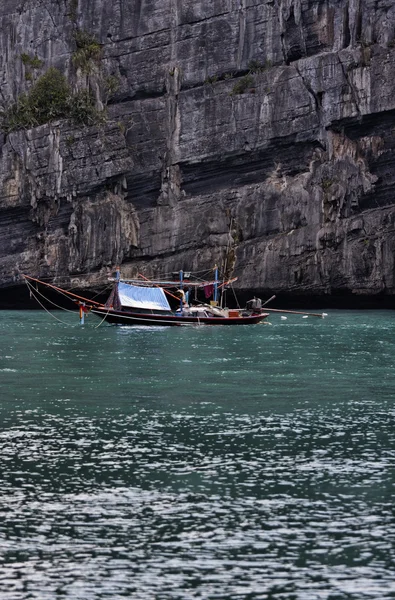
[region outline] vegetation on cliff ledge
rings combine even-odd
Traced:
[[[96,108],[94,98],[88,89],[73,93],[64,75],[57,69],[52,67],[43,74],[32,87],[28,93],[20,95],[16,102],[2,113],[1,117],[0,128],[7,133],[18,129],[29,128],[44,124],[56,119],[69,118],[79,125],[91,125],[96,123],[100,120],[101,114]]]
[[[98,64],[101,58],[101,47],[93,34],[83,30],[77,30],[74,35],[74,39],[77,47],[73,54],[72,59],[74,66],[81,69],[81,71],[87,74],[91,73],[94,69],[95,65]]]
[[[231,93],[231,95],[236,95],[245,93],[247,90],[252,88],[254,84],[254,78],[249,74],[247,74],[238,81],[233,87]]]
[[[33,73],[38,70],[43,66],[44,62],[39,59],[37,55],[33,56],[26,53],[21,53],[21,59],[23,64],[25,68],[25,79],[28,81],[33,81]]]

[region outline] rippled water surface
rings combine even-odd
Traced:
[[[395,443],[394,409],[395,311],[358,312],[330,311],[327,319],[271,316],[271,325],[225,328],[124,328],[101,325],[90,316],[85,327],[77,325],[73,316],[58,315],[69,324],[63,325],[42,312],[0,312],[1,353],[0,358],[0,600],[132,598],[139,599],[269,599],[328,600],[395,599],[395,555],[394,474]]]

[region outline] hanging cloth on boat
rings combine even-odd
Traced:
[[[106,302],[105,305],[106,308],[112,308],[115,310],[121,310],[122,307],[121,304],[118,293],[118,283],[114,285],[114,286],[109,297]]]
[[[213,295],[214,287],[212,284],[208,284],[206,285],[205,285],[203,289],[204,289],[205,298],[208,299]]]

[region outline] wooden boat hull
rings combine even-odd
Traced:
[[[269,316],[267,313],[256,314],[248,316],[232,317],[199,317],[175,315],[166,315],[139,313],[135,313],[127,311],[119,311],[112,309],[93,307],[91,312],[107,322],[112,324],[123,325],[166,326],[208,325],[241,325],[256,324],[261,322]]]

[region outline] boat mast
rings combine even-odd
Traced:
[[[180,280],[180,289],[183,290],[183,279],[184,275],[183,270],[180,270],[179,274]],[[180,303],[180,310],[182,313],[183,309],[183,295],[181,292]]]
[[[213,298],[216,303],[217,303],[218,299],[218,282],[219,284],[218,277],[218,269],[217,264],[214,269],[215,278],[214,283],[214,296]]]

